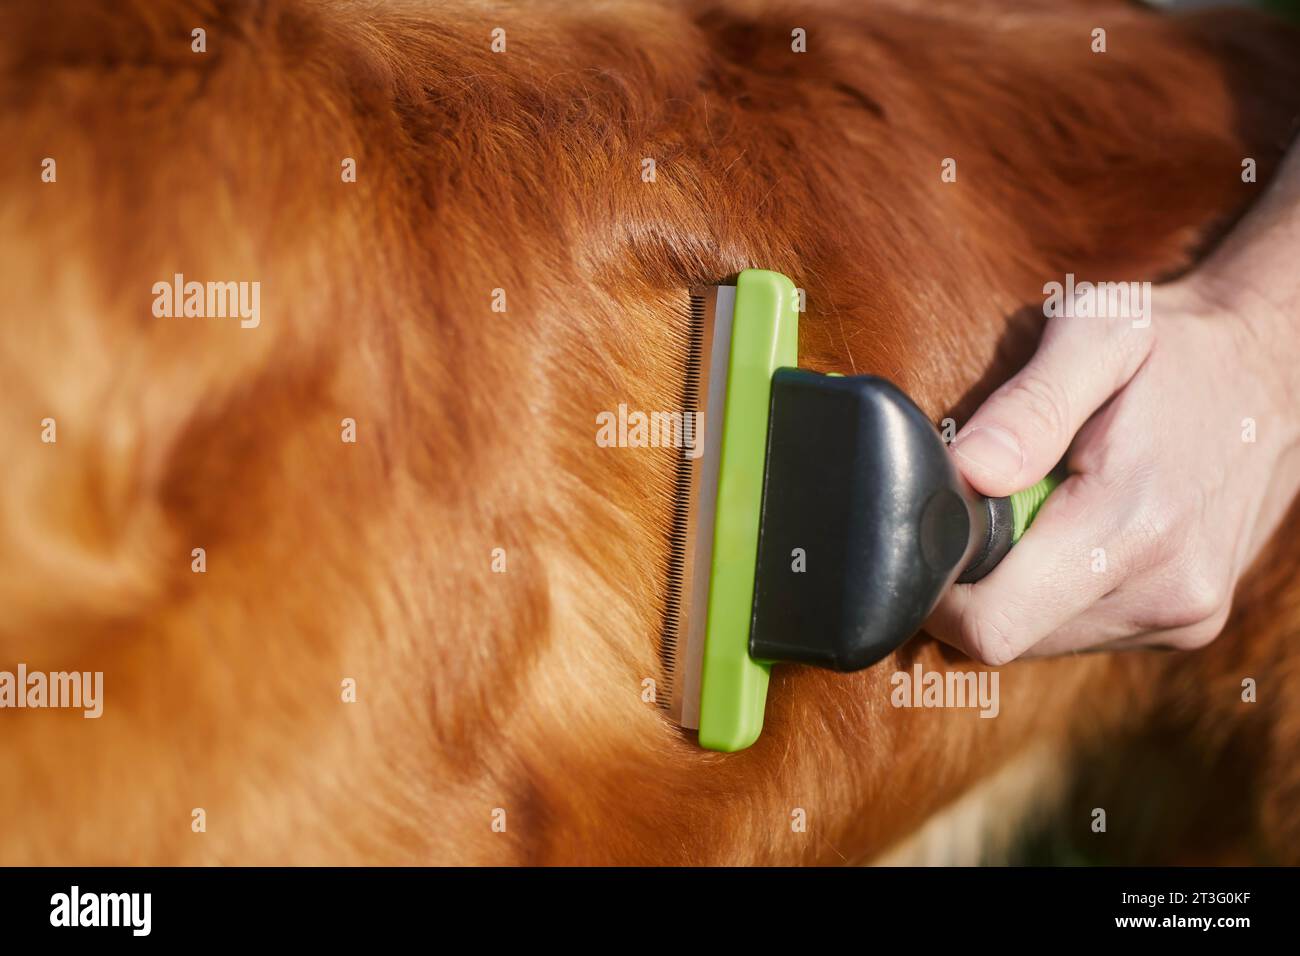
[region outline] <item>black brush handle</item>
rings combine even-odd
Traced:
[[[979,580],[1011,549],[1014,521],[1008,499],[989,499],[973,492],[956,470],[936,428],[906,394],[887,380],[872,376],[841,377],[787,368],[775,372],[771,391],[766,468],[750,642],[750,655],[759,660],[801,662],[842,671],[860,670],[890,654],[918,630],[945,590],[956,580]]]

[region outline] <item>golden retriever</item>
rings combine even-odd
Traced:
[[[0,670],[103,672],[103,711],[0,710],[0,863],[227,863],[830,863],[995,858],[1043,814],[1103,859],[1300,862],[1300,704],[1282,690],[1300,679],[1300,513],[1292,517],[1238,593],[1228,632],[1200,653],[1099,655],[1013,664],[1002,670],[1000,715],[891,707],[892,672],[977,667],[922,635],[876,667],[849,677],[792,666],[774,670],[764,735],[734,756],[703,751],[645,698],[655,676],[673,489],[671,452],[597,447],[593,417],[615,407],[672,408],[680,391],[686,289],[756,267],[786,271],[806,292],[801,365],[891,377],[936,419],[965,415],[1032,352],[1045,280],[1066,271],[1157,280],[1187,269],[1265,187],[1300,110],[1300,35],[1243,11],[1172,18],[1128,3],[886,2],[871,4],[629,1],[621,4],[134,0],[100,6],[49,0],[0,13],[0,281],[3,492],[0,556]],[[159,306],[175,278],[259,285],[257,312]],[[1109,809],[1108,833],[1089,831],[1095,807]],[[1259,183],[1239,176],[1245,157],[1258,160]]]

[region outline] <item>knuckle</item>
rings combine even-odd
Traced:
[[[1011,622],[1003,613],[988,612],[971,604],[962,615],[959,628],[963,645],[971,656],[981,663],[991,666],[1000,666],[1014,660],[1018,653],[1011,639]]]
[[[1070,437],[1068,433],[1069,418],[1067,398],[1063,390],[1049,379],[1037,374],[1029,373],[1018,377],[1008,393],[1008,399],[1016,406],[1018,415],[1029,432],[1037,437],[1060,440]]]
[[[1226,610],[1216,613],[1202,622],[1183,628],[1176,634],[1171,636],[1169,643],[1175,649],[1188,651],[1201,649],[1209,645],[1222,633],[1228,616]]]
[[[1209,580],[1197,579],[1185,585],[1181,597],[1181,602],[1186,610],[1186,615],[1192,623],[1199,624],[1216,618],[1226,599],[1224,588]]]
[[[1169,608],[1161,623],[1166,627],[1187,628],[1194,636],[1201,631],[1216,625],[1205,643],[1216,636],[1226,618],[1226,612],[1229,600],[1227,574],[1202,563],[1186,566],[1174,581],[1171,590]]]
[[[1140,506],[1129,520],[1125,531],[1130,543],[1130,551],[1137,562],[1148,565],[1163,563],[1176,553],[1177,534],[1179,523],[1172,509],[1164,502],[1147,502]]]

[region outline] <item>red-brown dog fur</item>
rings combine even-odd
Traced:
[[[1300,542],[1292,519],[1238,592],[1229,630],[1205,652],[1096,655],[1004,667],[999,715],[891,708],[889,677],[898,668],[976,666],[924,637],[852,677],[778,666],[759,743],[737,756],[702,751],[641,696],[656,669],[671,502],[671,452],[596,447],[595,413],[610,408],[673,409],[680,389],[686,289],[756,266],[787,272],[808,294],[799,347],[804,366],[892,377],[933,417],[963,416],[1031,352],[1050,278],[1159,279],[1186,270],[1267,185],[1300,108],[1300,37],[1246,12],[1174,19],[1128,4],[872,3],[855,12],[795,3],[506,4],[129,2],[96,7],[56,1],[6,7],[0,27],[0,371],[5,482],[0,547],[0,668],[104,670],[105,712],[0,711],[0,863],[833,863],[871,859],[1028,754],[1084,760],[1175,744],[1214,781],[1183,800],[1209,820],[1193,844],[1150,848],[1147,862],[1243,858],[1300,863],[1300,703],[1284,689],[1300,680]],[[262,323],[153,317],[151,284],[174,275],[262,282]],[[1132,786],[1101,802],[1118,832],[1163,797]],[[1091,817],[1063,802],[1064,826],[1087,834]],[[1241,182],[1242,158],[1258,159],[1260,183]],[[57,159],[57,183],[40,181],[42,158]],[[341,419],[356,419],[358,442],[340,441]],[[1107,29],[1108,51],[1091,52],[1092,28]],[[1243,678],[1258,681],[1258,703],[1241,701]],[[207,29],[207,53],[191,52],[193,28]],[[356,158],[357,182],[341,182],[342,158]],[[44,418],[57,420],[57,443],[39,440]],[[795,27],[807,30],[807,54],[790,50]],[[940,181],[946,157],[958,160],[957,182]],[[493,28],[506,29],[507,52],[491,51]],[[357,702],[340,701],[344,678],[357,681]],[[505,549],[507,573],[492,573],[493,548]],[[807,832],[792,832],[793,808],[807,812]]]

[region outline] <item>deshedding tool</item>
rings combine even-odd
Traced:
[[[1058,481],[1055,475],[1009,498],[990,499],[973,491],[958,474],[935,427],[904,393],[882,377],[824,375],[798,368],[796,287],[784,274],[748,269],[732,284],[692,292],[683,413],[702,412],[702,451],[681,448],[678,457],[666,612],[661,648],[667,687],[658,699],[681,726],[697,730],[701,747],[732,752],[752,745],[762,730],[770,666],[788,660],[848,672],[868,667],[892,652],[916,632],[948,586],[982,578],[1004,557]]]

